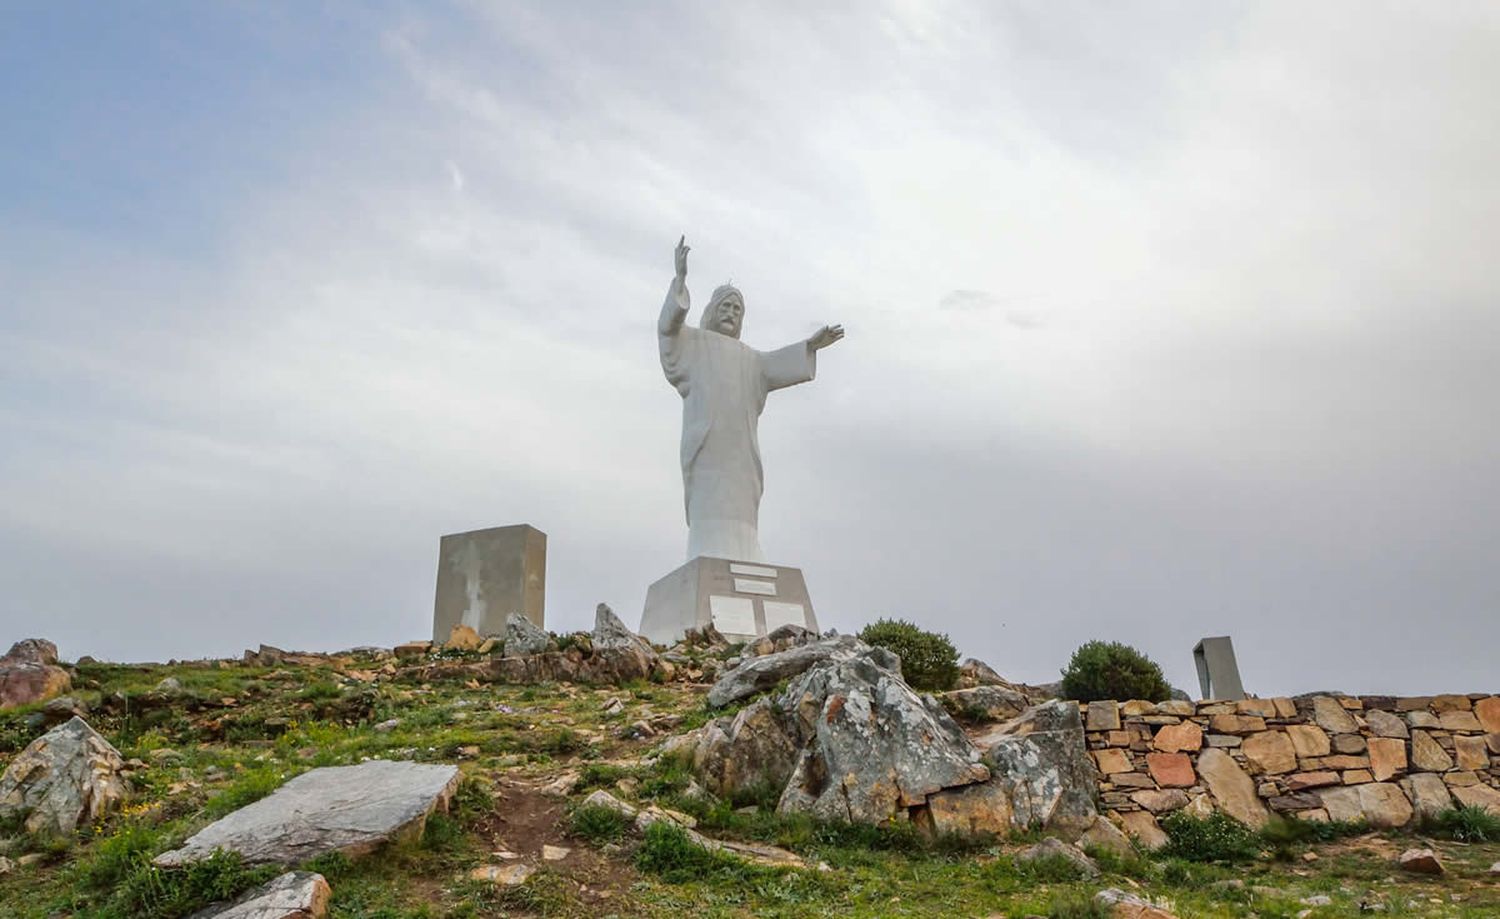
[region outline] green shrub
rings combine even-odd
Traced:
[[[217,819],[269,795],[284,783],[291,776],[271,766],[262,766],[245,772],[223,791],[208,801],[204,808],[205,815],[211,819]]]
[[[1438,813],[1430,823],[1433,832],[1460,842],[1500,842],[1500,819],[1479,806],[1466,805],[1455,809],[1446,809]]]
[[[174,870],[158,868],[146,861],[143,853],[128,873],[123,875],[100,910],[91,914],[101,919],[177,919],[218,901],[232,899],[243,892],[276,876],[283,869],[271,866],[247,869],[238,854],[220,851],[205,859]]]
[[[1090,895],[1071,893],[1061,895],[1054,899],[1049,909],[1048,919],[1109,919],[1113,914],[1110,907],[1096,902]]]
[[[750,864],[730,855],[705,849],[690,839],[682,828],[659,820],[646,829],[643,842],[636,855],[635,863],[639,870],[657,875],[666,883],[683,883],[702,880],[710,875],[739,881],[747,881],[775,874],[774,870]]]
[[[624,814],[606,807],[591,805],[581,805],[573,810],[569,816],[569,830],[572,835],[597,844],[615,841],[624,835],[630,822]]]
[[[905,620],[881,619],[866,626],[859,634],[859,638],[868,644],[888,649],[900,657],[905,681],[915,689],[931,691],[945,691],[954,688],[959,676],[958,653],[947,634],[928,632]]]
[[[1170,698],[1171,688],[1158,665],[1133,647],[1117,642],[1090,641],[1079,647],[1062,673],[1062,693],[1064,698],[1085,702],[1101,700],[1130,700],[1135,699],[1159,702]]]
[[[1179,810],[1165,818],[1161,824],[1168,837],[1168,843],[1158,851],[1159,855],[1200,862],[1217,861],[1242,861],[1254,858],[1260,850],[1261,841],[1259,835],[1248,826],[1222,812],[1216,811],[1207,818],[1199,819]]]

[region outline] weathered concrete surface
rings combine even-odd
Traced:
[[[68,690],[71,686],[71,677],[67,671],[58,666],[57,648],[53,643],[44,639],[26,639],[15,643],[0,661],[0,710],[47,700]]]
[[[82,822],[99,820],[119,806],[128,793],[122,774],[124,760],[120,753],[101,735],[76,716],[33,741],[13,760],[0,779],[0,818],[21,817],[28,832],[70,835]]]
[[[248,892],[230,904],[216,904],[192,914],[188,919],[321,919],[327,914],[332,891],[323,875],[311,872],[295,871],[278,876],[269,882]]]
[[[352,766],[319,768],[295,777],[269,796],[236,811],[200,830],[180,848],[157,856],[155,864],[165,867],[178,866],[206,858],[218,849],[238,852],[248,864],[295,864],[336,850],[351,856],[366,854],[391,838],[420,834],[431,811],[445,809],[460,780],[457,766],[374,760]]]
[[[482,636],[501,635],[507,614],[520,613],[540,628],[545,626],[546,534],[528,525],[520,524],[441,536],[434,602],[433,642],[442,643],[457,624],[467,625]]]

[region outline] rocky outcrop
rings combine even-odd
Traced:
[[[830,661],[803,674],[780,696],[781,709],[787,712],[801,752],[777,808],[783,813],[804,812],[824,819],[879,824],[912,807],[925,806],[929,796],[949,788],[985,781],[990,775],[961,729],[931,697],[918,695],[897,674],[876,663],[887,655],[872,653],[841,661]]]
[[[351,766],[318,768],[293,778],[269,796],[236,811],[202,829],[187,840],[181,848],[158,855],[153,863],[166,868],[201,860],[220,849],[237,853],[249,864],[296,864],[336,850],[352,857],[365,854],[394,837],[420,836],[430,812],[445,809],[460,780],[457,766],[374,760]]]
[[[332,892],[323,875],[311,872],[296,871],[280,875],[267,883],[249,891],[231,903],[214,905],[192,914],[188,919],[320,919],[327,915]]]
[[[871,647],[853,636],[838,636],[813,642],[782,651],[745,660],[722,676],[709,692],[707,702],[712,707],[721,707],[743,700],[772,688],[784,680],[790,679],[825,661],[845,661],[860,657],[870,658],[879,666],[900,676],[900,659],[885,649]]]
[[[1017,717],[1031,704],[1025,696],[1016,690],[997,685],[983,685],[941,693],[938,698],[948,712],[963,722],[1001,722]]]
[[[504,652],[507,657],[531,656],[558,649],[557,645],[551,634],[537,626],[521,613],[511,613],[506,616],[504,631]]]
[[[876,824],[908,818],[931,833],[998,834],[1033,825],[1082,831],[1095,820],[1093,767],[1086,754],[1077,705],[1057,702],[1031,709],[996,729],[977,746],[934,698],[913,691],[891,665],[893,654],[848,637],[821,640],[745,662],[724,676],[710,693],[710,702],[732,703],[790,678],[785,688],[699,730],[690,742],[673,744],[690,755],[696,775],[713,792],[727,797],[754,787],[780,789],[777,809],[783,813],[807,813],[821,819]],[[994,766],[988,768],[980,757],[987,752]]]
[[[58,666],[57,648],[53,643],[44,639],[26,639],[15,643],[0,661],[0,710],[44,701],[67,691],[71,686],[71,678],[68,671]]]
[[[82,823],[101,820],[123,802],[128,792],[121,772],[126,764],[118,750],[80,718],[74,717],[35,740],[16,756],[0,779],[0,819],[21,817],[28,832],[69,835]]]
[[[996,776],[991,783],[1001,785],[1012,804],[1012,824],[1019,829],[1032,826],[1082,831],[1092,824],[1096,814],[1097,786],[1093,764],[1086,750],[1083,726],[1076,702],[1054,700],[1034,706],[1010,721],[975,737],[975,743]]]

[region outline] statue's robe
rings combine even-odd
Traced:
[[[658,331],[661,364],[666,378],[684,399],[680,458],[684,484],[686,517],[689,528],[688,559],[704,556],[750,561],[765,561],[758,539],[758,511],[764,481],[757,422],[770,391],[813,380],[816,368],[815,351],[802,341],[771,352],[760,352],[721,332],[684,325],[691,299],[681,281],[674,279],[661,312]]]

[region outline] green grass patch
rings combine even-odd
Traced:
[[[617,840],[624,836],[630,824],[630,820],[624,815],[610,808],[592,805],[580,805],[572,810],[568,818],[569,830],[570,834],[595,844],[600,844]]]
[[[1477,806],[1466,805],[1441,811],[1426,824],[1432,833],[1460,842],[1471,843],[1500,842],[1500,818]]]
[[[1189,861],[1206,862],[1220,861],[1233,862],[1245,861],[1255,858],[1261,848],[1261,840],[1257,833],[1245,824],[1220,811],[1216,811],[1208,817],[1200,819],[1178,810],[1161,821],[1161,825],[1168,837],[1168,843],[1158,851],[1160,855]]]

